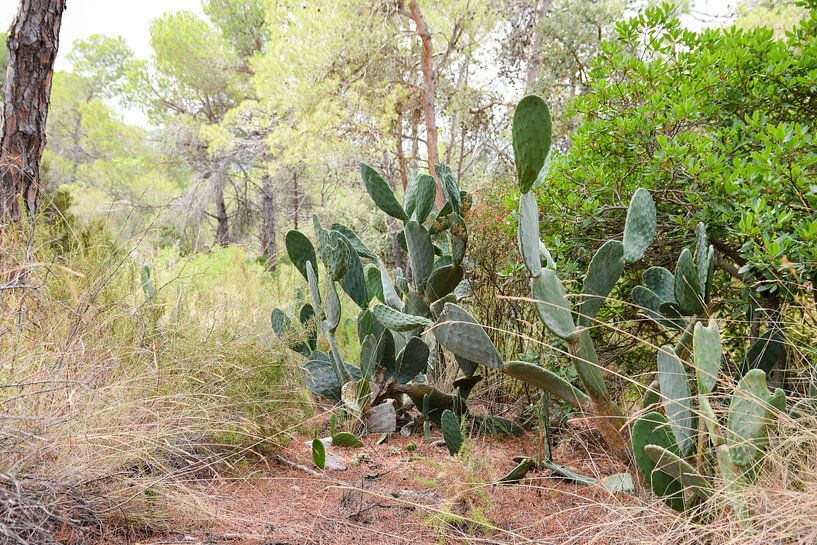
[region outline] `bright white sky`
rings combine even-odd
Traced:
[[[112,36],[122,35],[138,57],[150,57],[149,30],[150,21],[167,12],[186,10],[202,13],[200,0],[67,0],[67,7],[64,14],[60,36],[60,45],[56,69],[67,69],[65,55],[69,52],[74,41],[96,33]],[[0,30],[5,31],[10,27],[19,4],[19,0],[0,0]]]
[[[57,69],[67,69],[65,58],[75,40],[96,33],[100,33],[112,36],[122,35],[138,57],[145,58],[150,56],[149,33],[149,22],[166,12],[186,10],[202,13],[200,0],[68,0],[67,8],[64,16],[60,39],[61,43],[57,63]],[[691,0],[692,9],[690,15],[685,16],[685,23],[691,28],[696,29],[702,26],[701,16],[721,16],[733,12],[736,0]],[[9,28],[19,4],[19,0],[0,0],[0,28],[4,31]],[[724,23],[723,19],[716,18],[715,23]]]

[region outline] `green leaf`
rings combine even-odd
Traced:
[[[363,183],[366,190],[374,202],[382,211],[391,216],[406,222],[408,217],[389,186],[380,174],[374,169],[365,163],[361,163],[360,167]]]
[[[552,130],[550,113],[546,103],[539,97],[532,94],[523,98],[518,104],[514,112],[512,132],[514,155],[520,192],[525,193],[529,192],[543,167],[551,145]]]
[[[441,426],[445,442],[451,456],[456,456],[461,450],[464,440],[461,428],[460,419],[450,410],[444,410],[441,416]]]

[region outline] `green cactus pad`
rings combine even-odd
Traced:
[[[478,375],[472,375],[457,378],[452,382],[452,386],[456,389],[456,393],[461,399],[465,400],[469,397],[470,393],[474,386],[482,380],[482,376]]]
[[[659,297],[662,302],[674,302],[675,298],[674,291],[675,287],[675,278],[672,272],[663,267],[651,267],[642,273],[642,280],[645,286]]]
[[[683,364],[670,346],[664,345],[658,352],[658,380],[663,400],[664,409],[671,426],[672,432],[680,449],[681,453],[689,453],[693,446],[692,436],[695,429],[695,421],[692,409],[692,401],[688,381],[688,377]]]
[[[325,283],[324,292],[326,298],[325,305],[326,321],[325,325],[329,332],[334,333],[340,321],[341,311],[341,306],[334,283],[330,279],[326,279]]]
[[[332,442],[333,446],[340,447],[361,447],[365,445],[353,434],[349,432],[339,432],[339,433],[332,435]]]
[[[663,447],[651,444],[645,446],[644,450],[646,455],[655,463],[656,469],[665,473],[676,480],[680,481],[685,490],[695,493],[701,500],[706,501],[712,496],[713,492],[710,482],[698,472],[687,462],[682,458]]]
[[[430,308],[422,295],[412,290],[408,293],[404,310],[408,314],[426,317],[430,315]]]
[[[464,309],[453,303],[447,303],[432,330],[438,342],[453,353],[468,360],[491,368],[498,369],[502,367],[503,361],[496,348],[480,324]]]
[[[323,442],[317,438],[312,441],[312,452],[313,464],[320,469],[324,469],[326,461],[326,451]]]
[[[460,192],[457,186],[456,179],[448,166],[443,163],[438,163],[435,167],[435,171],[442,187],[447,202],[451,207],[452,213],[462,215],[462,201]]]
[[[432,176],[424,174],[418,177],[414,196],[414,207],[412,212],[410,212],[412,219],[421,224],[425,221],[434,206],[437,188],[436,182]]]
[[[657,410],[661,402],[660,386],[657,380],[654,380],[647,386],[641,403],[642,409],[651,410]]]
[[[685,325],[683,320],[677,312],[673,312],[671,316],[667,316],[662,313],[660,309],[662,304],[666,303],[657,295],[653,291],[642,285],[634,286],[631,295],[632,303],[638,307],[641,312],[657,323],[667,328],[683,329]]]
[[[556,268],[556,264],[553,258],[547,247],[540,240],[539,245],[539,250],[540,262],[542,267],[546,267],[555,270]]]
[[[459,453],[462,447],[464,440],[461,427],[460,420],[451,410],[444,410],[441,416],[441,426],[445,443],[451,456],[455,456]]]
[[[519,205],[517,239],[519,249],[525,265],[528,270],[531,277],[536,277],[540,275],[542,269],[540,251],[538,208],[534,194],[529,192],[521,194]]]
[[[622,242],[610,240],[600,247],[593,257],[588,267],[587,274],[583,285],[581,302],[578,307],[579,321],[584,325],[589,325],[595,315],[602,306],[623,272],[625,263],[623,257],[624,248]]]
[[[426,300],[433,302],[439,300],[452,293],[457,286],[462,280],[464,272],[463,267],[453,264],[433,270],[426,284]]]
[[[709,295],[709,286],[714,264],[714,247],[709,243],[704,223],[699,223],[696,229],[696,241],[695,262],[702,294],[705,301]]]
[[[525,478],[528,473],[535,464],[535,462],[532,458],[524,457],[511,471],[498,480],[499,483],[508,484],[515,484]]]
[[[588,329],[580,331],[578,347],[576,353],[572,357],[573,364],[576,371],[591,398],[598,400],[609,401],[610,397],[602,372],[599,365],[598,358],[592,338]]]
[[[477,369],[479,364],[461,356],[455,354],[455,359],[462,372],[467,376],[473,375]]]
[[[396,331],[411,331],[418,328],[424,328],[433,326],[432,320],[419,316],[405,314],[385,305],[377,303],[371,309],[371,311],[377,321],[389,329]]]
[[[361,309],[367,308],[371,298],[368,292],[365,274],[359,257],[353,249],[351,244],[345,236],[340,234],[342,244],[346,245],[348,253],[347,257],[348,267],[344,276],[340,279],[340,283],[343,290]]]
[[[374,379],[376,366],[378,362],[378,353],[377,355],[378,343],[376,337],[372,334],[365,335],[366,336],[361,344],[360,353],[360,368],[364,377],[371,380]]]
[[[306,327],[310,326],[314,320],[315,314],[314,307],[306,302],[300,309],[299,314],[299,322]],[[311,351],[316,350],[317,340],[317,332],[316,328],[312,327],[307,342]]]
[[[380,301],[384,302],[383,288],[381,283],[380,272],[376,265],[369,263],[364,268],[364,276],[366,284],[367,292],[371,298],[375,298]]]
[[[394,389],[408,395],[416,406],[423,406],[424,400],[424,396],[427,396],[428,402],[428,418],[435,423],[440,425],[442,413],[446,410],[450,410],[456,414],[461,414],[463,407],[456,396],[444,393],[430,386],[423,384],[410,384],[404,386],[400,385]]]
[[[576,333],[576,329],[562,284],[555,272],[550,269],[542,269],[539,276],[531,279],[532,298],[536,305],[537,312],[541,320],[552,333],[563,339],[572,339]]]
[[[745,484],[743,472],[732,460],[730,449],[727,445],[722,445],[716,448],[716,454],[720,475],[725,485],[725,496],[735,511],[741,521],[746,522],[751,518],[751,510],[742,498],[742,490]]]
[[[321,302],[321,298],[317,282],[317,274],[311,261],[307,261],[305,266],[306,270],[306,275],[314,307],[318,312],[322,307]]]
[[[390,216],[403,221],[407,221],[408,217],[392,191],[388,184],[376,170],[364,163],[360,163],[360,167],[363,183],[366,190],[378,208]]]
[[[650,412],[639,417],[634,423],[631,434],[633,453],[638,469],[655,494],[662,498],[668,505],[677,511],[683,511],[682,485],[680,481],[657,469],[654,461],[645,452],[646,445],[657,445],[677,455],[678,447],[670,431],[666,417],[658,412]]]
[[[693,338],[693,350],[697,383],[699,393],[706,394],[712,392],[716,384],[720,371],[722,352],[722,348],[718,325],[714,319],[710,319],[708,327],[699,322],[695,324]]]
[[[395,310],[402,311],[404,306],[402,300],[398,295],[390,275],[382,262],[378,262],[378,267],[380,274],[380,280],[384,303]]]
[[[432,270],[434,261],[434,252],[431,239],[426,229],[416,221],[412,220],[406,223],[405,230],[407,244],[413,277],[413,281],[418,288],[424,289],[429,276]]]
[[[408,176],[403,198],[403,206],[404,210],[408,216],[412,215],[416,205],[416,192],[421,174],[419,172],[413,171]]]
[[[305,387],[311,392],[332,402],[339,402],[341,399],[341,391],[342,385],[338,379],[335,368],[330,356],[323,352],[311,352],[308,360],[302,368]],[[362,376],[360,370],[347,364],[346,369],[349,375],[355,380],[359,380]]]
[[[689,249],[685,248],[681,253],[676,266],[674,294],[677,302],[682,313],[687,316],[699,314],[703,314],[706,310],[703,301],[702,294],[697,272]]]
[[[547,105],[543,99],[534,95],[530,95],[523,98],[518,104],[514,113],[512,131],[513,147],[519,187],[522,193],[529,192],[543,167],[551,146],[552,131],[551,116]]]
[[[720,431],[718,419],[711,405],[707,396],[702,394],[698,396],[699,408],[699,418],[702,419],[709,435],[711,443],[717,447],[725,442]]]
[[[743,360],[741,368],[741,375],[745,374],[751,369],[762,369],[766,374],[770,373],[776,365],[784,363],[786,356],[786,343],[785,338],[781,331],[777,328],[768,330],[753,341]]]
[[[398,355],[396,361],[396,367],[395,380],[399,383],[404,384],[409,382],[419,374],[426,371],[430,351],[427,345],[420,337],[415,336],[410,338],[406,345]]]
[[[367,247],[353,230],[339,223],[332,223],[331,230],[339,232],[345,237],[359,257],[374,260],[378,257]]]
[[[291,326],[291,321],[284,311],[276,307],[271,314],[271,323],[273,331],[275,332],[277,336],[282,338],[287,335]]]
[[[733,393],[729,408],[727,420],[727,443],[732,461],[745,470],[750,469],[764,457],[764,452],[768,444],[768,428],[775,415],[775,409],[779,409],[781,398],[784,404],[786,400],[780,389],[773,395],[767,390],[765,373],[759,369],[752,369],[738,383]]]
[[[656,212],[655,205],[649,191],[640,187],[632,196],[625,222],[623,242],[624,250],[623,259],[628,263],[633,263],[639,260],[654,239],[656,224]]]
[[[452,213],[448,218],[450,238],[451,242],[452,262],[458,265],[462,263],[466,253],[468,238],[468,233],[466,224],[463,218],[458,213]]]
[[[306,263],[311,262],[314,268],[317,263],[317,259],[314,247],[311,241],[302,232],[295,230],[290,230],[285,237],[285,244],[289,258],[293,264],[303,277],[308,280],[306,270]]]
[[[521,361],[511,361],[505,363],[501,370],[505,374],[537,387],[565,402],[577,407],[585,406],[590,402],[590,398],[585,394],[557,375],[537,365]]]

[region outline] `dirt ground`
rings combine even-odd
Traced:
[[[528,478],[514,486],[493,484],[514,466],[513,456],[534,454],[534,438],[531,434],[519,438],[471,437],[459,458],[452,458],[445,447],[427,443],[419,436],[406,438],[396,434],[380,445],[375,437],[366,438],[364,448],[330,448],[348,467],[344,470],[316,470],[312,464],[308,437],[296,437],[280,457],[301,467],[293,467],[273,457],[251,469],[251,475],[238,482],[211,482],[205,485],[215,523],[196,533],[140,540],[136,543],[156,545],[201,544],[259,545],[456,544],[462,543],[511,544],[617,543],[603,532],[610,503],[622,504],[634,500],[621,494],[614,496],[598,486],[582,485],[553,476],[550,471],[528,473]],[[603,477],[623,470],[608,458],[589,430],[575,425],[561,435],[553,454],[554,461],[584,475]]]

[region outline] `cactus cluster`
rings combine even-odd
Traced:
[[[433,175],[417,173],[411,176],[401,203],[382,176],[370,165],[360,164],[363,185],[377,207],[403,224],[397,240],[408,254],[410,275],[397,269],[392,277],[383,261],[350,228],[336,223],[327,229],[313,217],[316,245],[302,232],[294,230],[287,233],[285,240],[289,258],[308,284],[312,302],[302,304],[295,314],[307,330],[315,323],[329,350],[319,350],[318,339],[314,334],[306,340],[293,334],[292,320],[282,309],[274,309],[271,319],[274,331],[292,350],[307,358],[303,368],[306,387],[312,392],[333,402],[341,402],[356,413],[363,413],[380,402],[396,402],[399,411],[404,393],[418,406],[425,404],[427,417],[438,423],[444,410],[454,410],[458,415],[464,413],[464,401],[477,378],[473,376],[474,367],[463,359],[463,366],[471,371],[454,394],[445,394],[426,385],[422,379],[429,368],[432,349],[423,336],[446,303],[459,301],[465,295],[463,263],[468,235],[463,216],[470,205],[470,195],[460,191],[451,170],[445,165],[436,166],[436,174],[444,190],[447,202],[441,210],[433,212],[437,184]],[[335,335],[341,316],[338,286],[359,308],[357,331],[361,347],[357,366],[344,361]],[[319,269],[325,277],[321,283]]]
[[[735,491],[752,479],[765,454],[768,443],[768,428],[778,412],[785,409],[785,393],[778,388],[772,394],[766,387],[766,374],[780,354],[756,355],[758,343],[770,343],[770,336],[763,336],[750,347],[742,376],[732,392],[717,392],[723,352],[717,320],[710,317],[705,325],[712,274],[713,248],[708,243],[705,225],[698,225],[694,260],[690,249],[684,249],[678,259],[675,273],[656,267],[646,270],[643,276],[644,285],[633,289],[635,303],[662,300],[659,305],[644,305],[644,312],[664,326],[681,330],[676,346],[664,346],[659,349],[657,361],[657,395],[645,398],[646,412],[635,421],[632,431],[632,449],[639,471],[655,493],[674,509],[681,511],[709,498],[713,489],[713,478],[723,479],[728,491]],[[736,493],[728,496],[738,514],[745,517],[749,512]],[[725,427],[713,407],[729,405]],[[685,362],[692,362],[694,377],[688,375]],[[660,404],[663,408],[663,415],[654,409]]]
[[[535,364],[522,361],[504,362],[480,325],[465,310],[453,303],[447,303],[433,330],[438,341],[457,356],[494,369],[544,390],[555,398],[580,408],[592,409],[597,418],[593,421],[611,449],[622,459],[629,462],[630,454],[626,438],[624,412],[611,400],[588,328],[622,274],[626,264],[638,261],[652,241],[656,225],[655,206],[648,191],[640,188],[634,195],[627,212],[623,240],[610,240],[600,247],[592,258],[586,274],[582,293],[575,308],[569,302],[550,253],[540,239],[538,206],[532,189],[543,180],[551,142],[551,120],[547,104],[538,96],[527,96],[517,105],[513,120],[513,144],[520,195],[518,219],[518,246],[530,278],[531,296],[539,317],[548,330],[565,342],[585,391],[578,389],[557,375]]]

